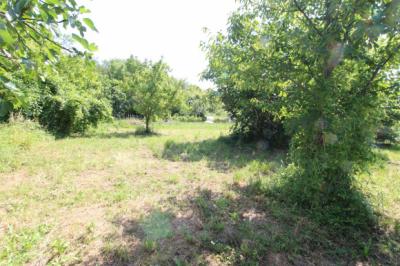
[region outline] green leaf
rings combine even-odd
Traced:
[[[14,42],[14,40],[10,33],[6,30],[2,29],[0,29],[0,43],[10,44]]]
[[[0,99],[0,117],[4,117],[7,116],[10,111],[12,111],[13,106],[10,102]]]
[[[90,13],[90,10],[83,6],[82,5],[79,9],[80,14]]]
[[[59,0],[45,0],[46,3],[54,5],[60,5],[60,4]]]
[[[87,40],[81,37],[76,34],[73,33],[72,36],[72,38],[83,46],[86,50],[90,50],[90,46]]]
[[[88,50],[93,52],[98,50],[98,48],[96,44],[94,43],[90,43],[89,45],[89,49]]]
[[[26,8],[30,1],[31,0],[20,0],[18,1],[17,2],[15,6],[14,11],[14,12],[19,15],[21,15],[22,11]]]
[[[98,31],[95,26],[92,20],[88,18],[83,18],[83,21],[90,29],[95,31],[98,32]]]
[[[76,34],[72,34],[72,38],[76,41],[80,43],[83,47],[84,48],[89,51],[95,51],[99,48],[94,43],[90,43],[85,39]]]
[[[48,17],[48,23],[51,22],[55,21],[57,18],[57,14],[54,10],[50,9],[45,10],[47,11]]]
[[[47,21],[48,19],[48,14],[44,11],[46,10],[40,9],[39,8],[39,12],[41,17],[43,21]]]

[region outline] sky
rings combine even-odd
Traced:
[[[205,89],[212,86],[210,82],[200,80],[200,74],[207,66],[205,55],[200,46],[201,41],[208,41],[208,35],[226,29],[227,20],[232,11],[237,7],[235,0],[102,0],[95,0],[91,1],[80,1],[92,11],[88,16],[95,22],[98,33],[90,32],[87,36],[88,40],[96,43],[99,49],[95,54],[96,60],[104,60],[114,58],[127,58],[131,55],[135,56],[142,60],[146,59],[157,60],[163,57],[165,62],[171,67],[173,76],[180,79],[184,79]],[[208,28],[209,33],[204,33],[203,28]]]

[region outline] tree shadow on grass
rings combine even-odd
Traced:
[[[140,138],[154,137],[158,136],[162,136],[163,135],[159,133],[154,131],[147,132],[141,128],[139,128],[133,131],[116,132],[102,133],[96,133],[92,135],[89,135],[89,137],[93,137],[106,139],[119,138],[129,138],[133,137]]]
[[[248,186],[232,185],[222,194],[198,188],[193,194],[183,199],[170,198],[169,204],[175,207],[168,210],[152,209],[141,219],[131,219],[125,216],[116,217],[114,223],[122,229],[117,237],[108,239],[112,244],[104,248],[100,256],[90,259],[86,264],[95,265],[257,265],[399,265],[400,259],[399,247],[400,243],[400,228],[393,230],[374,230],[359,232],[359,228],[353,228],[352,234],[347,235],[334,232],[329,226],[319,224],[311,217],[303,214],[299,208],[291,207],[269,196],[257,182]]]
[[[400,144],[391,144],[380,143],[376,144],[377,147],[382,150],[395,151],[400,151]]]
[[[242,142],[232,137],[228,136],[229,137],[220,137],[217,139],[209,139],[197,142],[178,142],[170,140],[165,143],[161,158],[173,161],[198,162],[196,161],[206,160],[210,168],[221,171],[226,171],[232,168],[241,168],[253,161],[262,162],[267,160],[271,162],[272,161],[282,164],[285,160],[286,150],[273,150],[268,147],[267,143],[262,141],[256,142]]]

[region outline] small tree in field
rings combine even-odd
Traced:
[[[150,123],[157,118],[167,116],[174,103],[177,91],[173,85],[168,74],[169,68],[162,60],[155,63],[149,63],[149,66],[144,68],[134,92],[136,101],[135,108],[138,112],[144,116],[146,133],[150,133]]]

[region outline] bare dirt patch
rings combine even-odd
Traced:
[[[29,175],[27,171],[25,170],[18,170],[18,171],[11,173],[4,173],[0,174],[0,181],[2,185],[0,187],[0,192],[2,191],[6,191],[14,188],[29,180]]]

